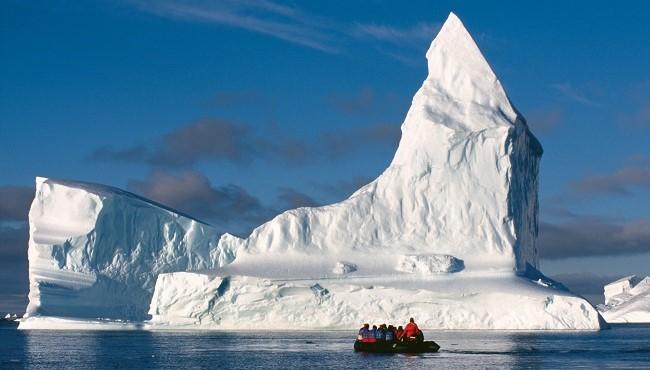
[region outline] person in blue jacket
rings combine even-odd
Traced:
[[[394,325],[389,325],[387,329],[385,331],[385,338],[386,342],[393,342],[396,340],[395,335],[395,328],[392,326]]]
[[[375,337],[377,341],[385,341],[386,339],[386,337],[385,324],[381,324],[378,329],[376,329],[375,333]]]
[[[357,339],[363,342],[367,343],[376,341],[374,335],[369,328],[369,324],[365,323],[361,329],[359,331],[358,337]]]

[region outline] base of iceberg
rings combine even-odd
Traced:
[[[94,319],[36,316],[21,319],[19,329],[116,330],[173,330],[182,329],[219,330],[346,330],[360,326],[363,322],[384,323],[401,323],[414,316],[422,329],[455,330],[596,330],[606,328],[607,324],[592,305],[542,275],[519,276],[511,272],[480,272],[462,271],[452,274],[422,276],[405,273],[386,276],[370,276],[351,273],[344,277],[334,274],[316,279],[249,276],[191,272],[162,273],[158,276],[149,310],[150,320],[142,322],[101,318]],[[225,268],[224,273],[240,270]]]
[[[31,317],[20,319],[18,329],[23,330],[81,330],[106,331],[141,330],[146,329],[146,325],[141,322],[134,322],[111,319],[105,319],[101,318],[93,319],[65,317],[51,316],[31,316]]]
[[[552,281],[544,284],[511,274],[503,273],[468,274],[461,276],[411,279],[399,276],[387,277],[365,277],[340,279],[296,280],[267,279],[247,276],[221,276],[208,274],[179,272],[159,275],[149,313],[153,317],[148,323],[149,329],[168,329],[197,328],[208,329],[331,330],[357,328],[364,322],[383,323],[401,323],[414,316],[420,327],[427,329],[475,329],[526,330],[598,329],[606,326],[595,309],[583,299],[565,291],[547,287]]]

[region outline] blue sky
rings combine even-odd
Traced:
[[[0,246],[2,293],[0,312],[23,305],[26,280],[25,219],[35,176],[76,179],[119,186],[204,218],[222,229],[243,233],[280,210],[301,205],[322,204],[342,199],[356,187],[379,174],[392,158],[403,117],[426,74],[425,50],[449,12],[454,11],[468,27],[512,99],[544,146],[540,181],[542,269],[588,296],[597,295],[602,282],[628,273],[649,274],[650,256],[650,46],[650,5],[641,2],[615,6],[610,2],[531,3],[500,2],[498,7],[486,2],[424,1],[367,1],[253,2],[158,1],[30,2],[5,0],[0,15]]]

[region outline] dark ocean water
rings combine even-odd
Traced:
[[[371,355],[352,352],[354,332],[233,333],[192,331],[178,332],[151,332],[119,331],[106,332],[34,331],[20,331],[8,326],[0,326],[0,368],[59,369],[195,369],[301,369],[305,368],[350,369],[373,368],[428,369],[456,369],[511,368],[541,369],[574,368],[650,369],[650,325],[615,326],[610,330],[594,332],[551,333],[545,332],[476,332],[464,331],[426,332],[427,338],[436,340],[442,347],[440,353],[421,355]]]

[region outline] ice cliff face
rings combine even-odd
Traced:
[[[402,127],[402,137],[393,161],[383,174],[341,203],[317,208],[301,208],[288,211],[256,229],[247,239],[227,238],[220,244],[244,253],[281,253],[286,252],[340,254],[369,251],[394,256],[400,253],[445,254],[465,260],[468,269],[501,268],[524,272],[527,264],[537,268],[537,210],[538,168],[542,149],[523,119],[511,105],[502,86],[459,19],[452,13],[427,51],[429,74],[414,98]]]
[[[30,301],[26,311],[27,316],[39,315],[87,318],[103,317],[136,320],[145,319],[158,273],[212,269],[231,261],[235,256],[217,248],[218,233],[209,226],[126,192],[105,186],[76,182],[66,182],[37,178],[36,193],[29,213],[30,227],[29,252]]]
[[[642,279],[633,275],[618,280],[604,286],[605,301],[605,305],[599,305],[598,309],[607,322],[614,323],[650,323],[650,277],[646,277]]]
[[[190,328],[194,327],[224,329],[346,329],[355,328],[364,322],[402,324],[408,317],[417,317],[419,327],[442,329],[594,329],[600,326],[598,313],[585,300],[567,293],[544,288],[514,276],[487,276],[443,282],[423,282],[419,284],[394,284],[374,285],[369,281],[350,279],[311,281],[281,281],[242,276],[216,276],[194,273],[160,274],[150,309],[152,319],[148,324],[150,328]],[[467,292],[468,286],[474,286]]]
[[[65,183],[40,179],[30,215],[30,318],[20,323],[22,328],[53,327],[49,316],[140,320],[149,313],[148,327],[184,327],[277,329],[352,328],[365,321],[398,323],[414,315],[423,328],[504,329],[599,329],[604,323],[592,305],[539,274],[536,248],[538,167],[542,150],[460,20],[452,13],[427,52],[429,74],[415,96],[402,127],[402,138],[392,163],[379,177],[342,202],[322,207],[289,210],[254,230],[245,240],[226,233],[219,238],[209,226],[117,189],[79,183]],[[57,327],[71,325],[57,320]]]

